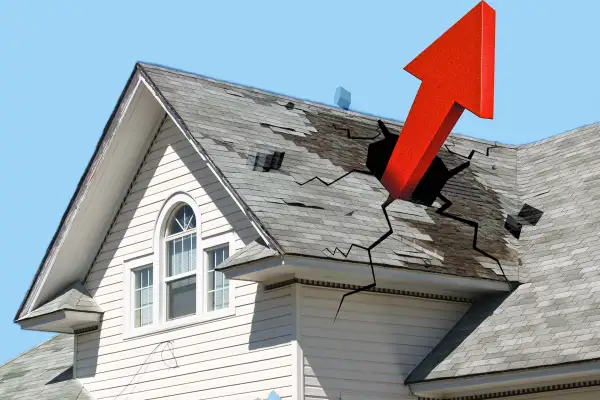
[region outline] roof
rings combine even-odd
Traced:
[[[37,308],[20,320],[32,318],[47,314],[61,310],[67,310],[88,312],[103,313],[103,311],[85,288],[80,282],[76,282],[68,287],[64,292],[52,300]]]
[[[600,359],[600,247],[600,188],[597,183],[600,178],[600,160],[597,156],[600,142],[600,124],[593,124],[535,143],[518,148],[518,187],[521,197],[544,211],[543,218],[523,236],[520,256],[522,260],[521,279],[525,283],[518,287],[494,312],[471,329],[468,336],[446,357],[427,374],[414,374],[413,381],[459,377],[469,375],[569,363],[585,360]],[[460,322],[453,330],[459,330],[463,326]]]
[[[335,248],[346,251],[352,243],[368,246],[388,230],[381,206],[388,194],[378,180],[371,176],[353,174],[328,187],[317,180],[301,185],[315,176],[331,181],[354,169],[367,170],[364,166],[369,140],[355,140],[347,136],[374,137],[380,133],[376,117],[360,114],[146,64],[140,66],[158,93],[170,107],[180,126],[187,130],[268,234],[277,253],[322,258],[335,258],[353,262],[368,263],[368,253],[355,249],[345,258]],[[454,203],[450,211],[463,217],[480,221],[479,245],[500,260],[502,266],[516,277],[518,268],[517,242],[503,227],[504,214],[515,210],[509,189],[516,184],[516,153],[515,148],[453,135],[439,154],[449,166],[461,165],[474,147],[480,152],[473,158],[472,167],[448,183],[445,192]],[[374,263],[383,266],[494,280],[504,280],[495,261],[472,249],[473,228],[435,213],[435,209],[407,202],[397,202],[388,208],[395,234],[372,251]],[[267,171],[247,165],[259,155],[284,153],[280,168]],[[385,120],[390,131],[400,131],[402,123]],[[493,150],[486,156],[486,149],[492,146]]]
[[[90,400],[94,398],[85,390],[78,380],[73,379],[72,363],[73,359],[73,335],[58,335],[10,361],[0,367],[0,397],[4,400],[24,400],[28,399],[45,400]]]

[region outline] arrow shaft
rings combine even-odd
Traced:
[[[393,198],[408,200],[419,182],[465,109],[453,100],[450,93],[446,93],[442,88],[428,81],[423,81],[419,89],[381,180],[383,185]]]

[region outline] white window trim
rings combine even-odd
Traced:
[[[201,214],[198,206],[192,197],[185,193],[178,192],[173,195],[165,202],[156,221],[154,233],[154,250],[153,254],[142,257],[149,264],[153,264],[153,323],[144,327],[134,328],[133,323],[131,300],[132,288],[131,270],[146,265],[135,263],[131,261],[124,263],[125,280],[127,280],[124,285],[125,312],[127,316],[124,321],[124,339],[148,335],[199,324],[235,315],[235,281],[229,280],[229,308],[208,312],[206,303],[208,282],[207,284],[206,255],[205,250],[227,244],[229,245],[229,257],[235,253],[235,233],[232,231],[202,239],[201,220]],[[182,317],[171,320],[166,320],[166,288],[165,284],[166,272],[166,256],[165,239],[166,222],[176,207],[183,202],[191,207],[195,215],[196,221],[196,275],[196,314]]]
[[[235,241],[235,236],[233,232],[229,232],[224,234],[214,236],[203,240],[202,255],[203,291],[202,295],[203,299],[203,305],[202,312],[209,318],[219,318],[230,315],[235,312],[235,297],[234,293],[235,289],[235,281],[229,279],[229,308],[224,309],[208,311],[208,304],[206,304],[206,300],[208,291],[208,282],[206,278],[208,274],[207,259],[206,251],[223,246],[227,244],[229,247],[229,258],[233,255],[235,251],[234,247]]]
[[[151,331],[157,316],[157,311],[156,302],[158,289],[154,280],[156,277],[156,267],[154,263],[154,256],[152,254],[135,258],[123,262],[123,270],[124,274],[123,281],[123,287],[124,313],[123,317],[124,337],[132,336],[134,333],[137,335],[146,333]],[[153,273],[153,324],[148,325],[141,327],[134,327],[134,320],[133,311],[134,311],[132,294],[134,293],[134,286],[135,282],[133,278],[133,271],[140,268],[151,265]]]

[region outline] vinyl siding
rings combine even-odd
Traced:
[[[164,203],[175,190],[186,192],[196,200],[201,213],[201,236],[205,238],[233,230],[236,235],[235,245],[230,254],[256,238],[257,233],[219,182],[172,122],[168,121],[155,139],[84,284],[105,312],[101,331],[77,335],[76,369],[78,378],[96,399],[184,399],[247,399],[266,398],[273,389],[284,398],[291,397],[291,342],[294,329],[291,287],[265,293],[256,283],[235,282],[235,315],[145,336],[129,338],[123,338],[123,261],[135,257],[152,254],[155,222]],[[172,349],[166,345],[166,341],[172,341]]]
[[[357,400],[361,399],[380,400],[414,399],[403,382],[406,377],[452,327],[468,308],[467,304],[371,293],[367,294],[361,293],[346,298],[335,324],[333,320],[343,292],[330,289],[303,286],[300,290],[298,300],[299,343],[303,354],[304,390],[305,400],[330,399]]]

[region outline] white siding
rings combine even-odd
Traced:
[[[335,324],[333,320],[343,292],[330,289],[302,286],[299,292],[298,340],[304,357],[304,392],[306,400],[322,399],[383,400],[414,399],[403,383],[406,377],[452,327],[468,308],[467,304],[438,301],[410,297],[365,293],[353,295],[346,299]]]
[[[123,339],[123,260],[152,253],[155,221],[164,202],[176,190],[185,191],[195,199],[200,209],[202,238],[234,230],[237,236],[233,252],[258,236],[239,209],[173,123],[168,121],[156,138],[112,229],[95,262],[86,282],[86,287],[105,311],[101,331],[77,336],[76,372],[81,381],[96,399],[124,400],[165,398],[222,399],[245,399],[266,398],[272,389],[285,398],[291,397],[292,373],[291,362],[293,323],[291,288],[265,293],[252,283],[234,282],[236,312],[233,316],[141,337]],[[175,357],[162,342],[172,340]]]

